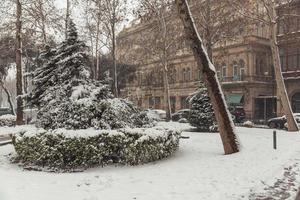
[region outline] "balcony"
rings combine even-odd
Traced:
[[[295,70],[293,71],[289,71],[283,72],[283,76],[285,80],[296,79],[300,79],[300,72],[299,70]]]
[[[229,83],[246,82],[271,82],[275,79],[271,76],[235,76],[231,77],[222,77],[218,79],[223,83]]]

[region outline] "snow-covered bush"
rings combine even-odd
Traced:
[[[8,115],[4,115],[0,116],[0,126],[8,126],[10,127],[15,125],[16,123],[16,116],[14,115],[6,114]]]
[[[208,95],[207,88],[203,85],[205,84],[201,84],[199,88],[195,94],[194,95],[190,97],[189,101],[191,106],[190,111],[189,123],[200,131],[203,132],[213,132],[216,122],[212,105],[210,102],[210,99]]]
[[[178,122],[181,123],[188,123],[188,120],[185,118],[181,118],[181,120],[180,118]]]
[[[155,127],[151,128],[138,128],[132,129],[128,128],[116,130],[97,130],[93,129],[77,130],[72,130],[60,129],[48,131],[43,129],[38,129],[20,133],[13,136],[13,141],[18,157],[15,159],[21,162],[26,166],[44,167],[53,170],[69,170],[87,168],[95,166],[102,166],[114,163],[130,165],[136,165],[158,160],[169,156],[176,151],[179,145],[179,140],[181,132],[176,130],[166,129],[162,127]]]
[[[215,124],[209,127],[209,132],[218,132],[219,131],[218,126],[219,125]]]
[[[249,128],[253,128],[255,126],[253,122],[249,121],[247,121],[243,123],[243,126]]]
[[[113,129],[129,127],[143,127],[152,125],[151,121],[146,115],[142,115],[139,109],[132,104],[132,103],[122,99],[115,98],[110,94],[109,87],[106,85],[91,83],[85,84],[72,82],[66,87],[57,86],[52,89],[56,92],[49,92],[46,97],[48,103],[43,105],[38,112],[37,125],[42,128],[49,129],[65,128],[68,129],[84,129],[92,127],[99,129]]]

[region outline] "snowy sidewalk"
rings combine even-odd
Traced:
[[[300,157],[300,134],[278,131],[278,150],[272,150],[272,130],[262,129],[237,128],[243,147],[242,152],[234,155],[224,156],[219,134],[209,133],[186,132],[182,134],[191,138],[181,141],[180,150],[171,158],[157,162],[135,167],[126,166],[98,168],[91,169],[81,173],[65,174],[57,174],[42,172],[26,171],[8,162],[7,155],[15,151],[11,145],[0,147],[0,179],[5,181],[0,181],[0,200],[64,200],[68,199],[77,200],[117,200],[121,199],[128,200],[136,199],[145,200],[159,199],[164,200],[220,200],[247,199],[253,195],[258,194],[284,177],[285,168],[294,166]],[[287,175],[286,182],[294,177],[293,184],[300,186],[298,165]],[[290,200],[297,194],[292,188],[288,193]],[[186,125],[171,123],[167,125],[181,127]]]

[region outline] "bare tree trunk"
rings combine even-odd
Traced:
[[[22,43],[21,36],[22,24],[21,20],[22,12],[22,7],[20,1],[21,0],[16,0],[16,4],[17,8],[16,12],[17,16],[16,21],[16,67],[17,71],[16,78],[17,100],[17,115],[16,124],[19,125],[23,125],[23,101],[21,95],[23,94],[22,79]]]
[[[96,79],[96,80],[100,80],[100,59],[99,55],[100,57],[99,53],[100,49],[99,51],[99,43],[100,27],[100,22],[99,18],[101,17],[98,16],[97,26],[96,39],[96,64],[95,68],[96,76],[95,75]]]
[[[90,51],[91,55],[92,59],[91,58],[92,65],[91,70],[93,74],[91,75],[93,75],[92,78],[95,79],[96,79],[96,70],[95,68],[96,64],[95,66],[94,54],[93,43],[93,39],[91,35],[90,37],[91,44]]]
[[[185,30],[187,38],[192,41],[191,46],[199,69],[203,72],[205,83],[207,87],[210,99],[211,99],[219,129],[220,134],[223,144],[224,150],[226,155],[235,153],[239,152],[239,142],[237,137],[235,133],[235,128],[232,119],[228,110],[220,84],[217,78],[216,73],[214,67],[209,58],[203,44],[202,40],[197,31],[192,16],[187,0],[176,0],[177,5],[180,17],[183,23]]]
[[[166,62],[165,62],[163,71],[164,81],[164,97],[166,113],[166,120],[169,121],[171,120],[171,111],[170,94],[169,88],[168,75],[168,71]]]
[[[168,60],[167,51],[168,51],[166,42],[167,38],[167,30],[165,18],[164,16],[161,16],[162,31],[163,41],[163,58],[164,82],[165,105],[166,109],[166,120],[169,121],[171,120],[171,109],[170,96],[170,92],[168,76]]]
[[[115,96],[118,97],[118,83],[117,70],[116,53],[116,46],[115,29],[115,23],[112,23],[112,55],[113,59],[114,75],[114,86]]]
[[[291,106],[286,89],[283,76],[282,75],[281,63],[280,61],[278,44],[277,39],[277,24],[276,20],[277,16],[274,3],[270,2],[268,11],[270,14],[271,21],[270,28],[270,39],[274,68],[276,81],[277,83],[277,87],[285,115],[287,120],[288,127],[288,131],[299,131],[299,129],[295,119],[292,111]]]
[[[0,81],[0,84],[1,86],[5,92],[7,96],[8,104],[9,102],[10,108],[12,113],[10,114],[15,115],[15,112],[11,97],[11,95],[9,91],[5,85],[3,81]]]

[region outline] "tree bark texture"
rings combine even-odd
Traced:
[[[217,121],[220,134],[223,144],[224,150],[226,155],[235,153],[239,152],[239,142],[237,137],[235,133],[235,128],[232,119],[228,110],[222,90],[212,63],[209,58],[205,49],[201,38],[196,28],[187,0],[176,0],[177,8],[185,30],[187,39],[191,41],[191,47],[192,49],[199,68],[203,73],[204,81],[207,87],[210,99],[214,109],[215,116]]]
[[[21,96],[23,93],[23,88],[22,84],[23,80],[22,73],[22,42],[21,38],[22,24],[21,20],[22,12],[22,8],[20,0],[16,0],[16,8],[17,6],[16,15],[16,48],[16,71],[17,69],[16,78],[17,100],[17,114],[16,123],[17,125],[21,125],[24,123],[23,120],[23,101]]]

